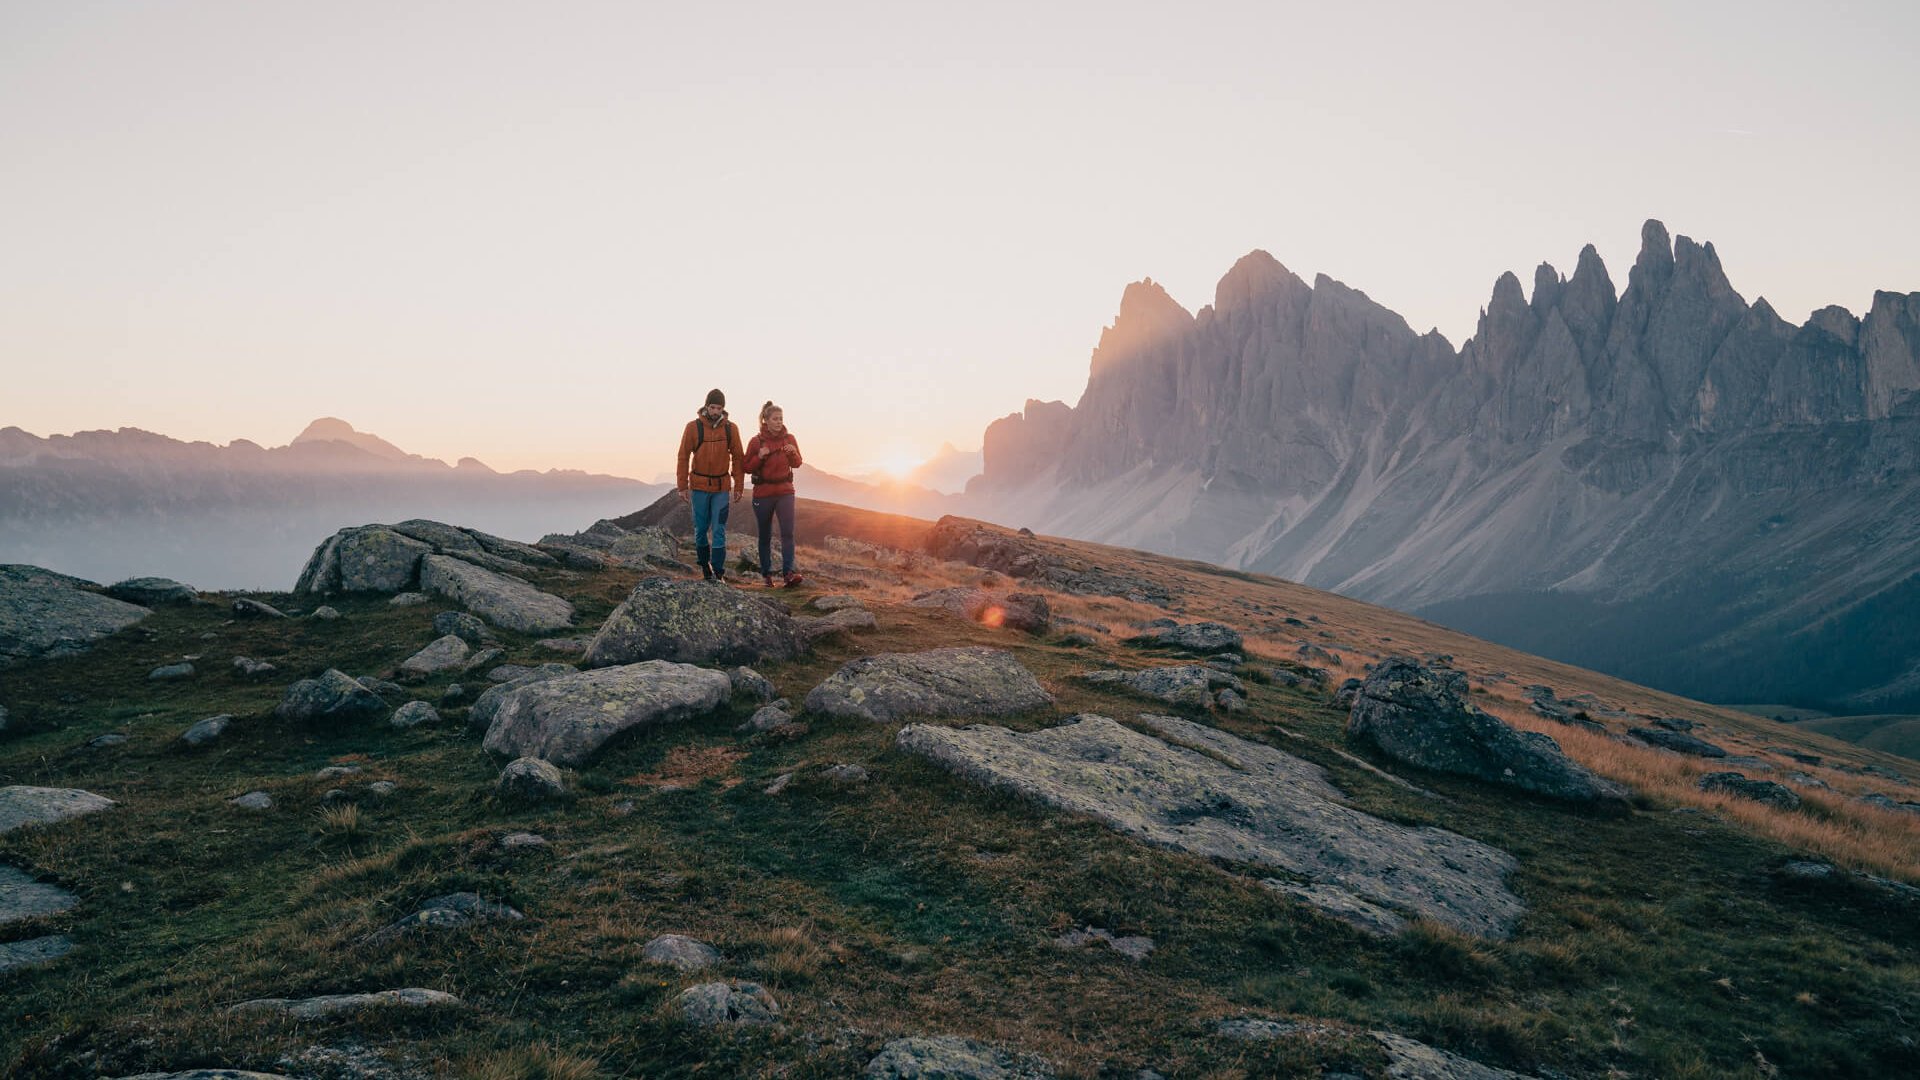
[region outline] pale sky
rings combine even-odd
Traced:
[[[1875,289],[1920,290],[1919,3],[1058,3],[116,3],[0,1],[0,420],[42,435],[132,425],[184,438],[283,444],[315,416],[334,415],[416,452],[513,468],[574,467],[649,478],[668,467],[681,425],[716,384],[742,419],[774,397],[816,464],[848,473],[952,443],[977,448],[983,425],[1033,397],[1078,400],[1092,348],[1128,281],[1150,276],[1194,309],[1238,256],[1263,247],[1304,277],[1324,271],[1460,345],[1499,273],[1550,261],[1567,273],[1581,244],[1594,242],[1623,286],[1645,217],[1716,246],[1743,296],[1766,295],[1789,320],[1832,302],[1863,314]]]

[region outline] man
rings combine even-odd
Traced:
[[[726,524],[731,503],[743,498],[747,463],[737,427],[727,419],[724,394],[718,389],[712,389],[694,420],[685,427],[676,460],[677,489],[682,500],[691,504],[694,525],[696,553],[705,579],[725,581]]]

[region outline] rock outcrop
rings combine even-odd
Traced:
[[[660,660],[561,675],[505,690],[493,707],[483,747],[492,754],[510,757],[530,756],[573,767],[588,761],[606,742],[626,731],[654,727],[712,711],[726,704],[732,696],[731,682],[724,672]]]
[[[23,827],[47,825],[106,810],[115,805],[113,800],[79,789],[63,789],[27,786],[0,787],[0,835]]]
[[[388,707],[386,701],[359,681],[336,669],[329,669],[318,677],[299,681],[288,688],[274,715],[283,721],[329,725],[348,724],[386,714]]]
[[[873,655],[849,662],[808,694],[803,707],[809,712],[881,722],[913,718],[1010,715],[1050,706],[1054,699],[1010,652],[980,647],[968,647]]]
[[[419,575],[421,588],[460,604],[483,619],[502,628],[530,633],[548,632],[573,626],[574,609],[570,603],[516,578],[506,576],[459,558],[429,553],[420,560]]]
[[[416,518],[393,525],[370,525],[343,529],[317,546],[293,588],[296,594],[325,596],[356,592],[401,593],[418,585],[421,561],[426,555],[443,554],[498,573],[521,574],[533,568],[557,566],[556,558],[535,548],[476,530]]]
[[[0,566],[0,665],[29,657],[73,655],[86,650],[93,642],[131,626],[151,615],[151,609],[101,595],[93,583],[32,566],[9,564]]]
[[[733,665],[792,659],[802,651],[791,617],[783,608],[726,585],[708,582],[649,578],[637,583],[626,600],[607,618],[588,646],[582,663],[589,668],[666,659],[680,663]]]
[[[1319,767],[1269,747],[1174,717],[1142,716],[1149,736],[1104,717],[1084,714],[1059,727],[1025,734],[979,725],[959,729],[909,724],[895,737],[898,749],[918,754],[965,778],[1089,817],[1147,843],[1217,859],[1278,869],[1382,906],[1433,919],[1470,933],[1503,938],[1525,909],[1503,883],[1515,861],[1500,850],[1444,830],[1395,825],[1347,806]]]

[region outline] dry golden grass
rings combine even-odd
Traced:
[[[680,787],[692,786],[706,779],[721,779],[723,788],[729,788],[741,782],[733,774],[739,762],[747,756],[745,751],[730,746],[676,746],[669,750],[659,768],[655,772],[639,774],[626,778],[622,783],[634,786],[657,787],[665,786]]]
[[[478,1059],[461,1063],[458,1075],[475,1080],[592,1080],[605,1075],[598,1058],[573,1055],[552,1047],[533,1045],[492,1053]]]

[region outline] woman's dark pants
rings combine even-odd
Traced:
[[[781,533],[783,577],[792,576],[795,566],[795,550],[794,527],[796,495],[789,494],[775,497],[755,497],[752,502],[757,524],[760,570],[764,577],[771,574],[771,521],[777,515]]]

